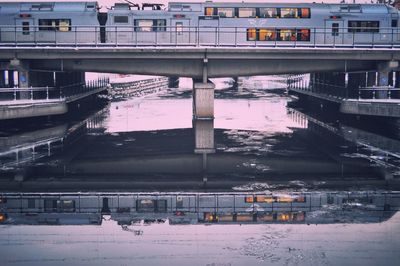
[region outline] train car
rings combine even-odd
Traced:
[[[4,43],[95,44],[102,43],[109,45],[146,45],[237,46],[324,46],[385,45],[400,44],[400,36],[398,28],[399,11],[393,7],[381,4],[357,4],[251,3],[221,3],[208,1],[203,3],[177,2],[170,2],[165,10],[161,4],[143,4],[142,6],[125,3],[116,4],[106,13],[99,12],[98,2],[5,3],[0,3],[0,42]]]
[[[96,42],[96,29],[98,29],[99,24],[97,16],[98,14],[98,7],[97,2],[66,2],[26,3],[9,2],[5,3],[0,3],[0,42],[5,43],[41,43],[62,44],[83,43],[92,43]]]

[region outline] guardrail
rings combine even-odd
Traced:
[[[358,91],[359,97],[359,99],[400,99],[400,88],[395,88],[392,86],[377,86],[375,87],[360,87]]]
[[[83,93],[98,89],[109,85],[109,78],[100,78],[100,79],[87,82],[88,83],[81,83],[71,84],[66,86],[54,87],[39,87],[21,88],[17,87],[11,88],[0,88],[0,102],[11,101],[15,101],[15,102],[28,100],[32,101],[37,100],[64,100],[72,96]]]
[[[353,28],[291,27],[259,27],[255,26],[239,27],[214,27],[206,26],[202,27],[182,26],[177,27],[165,26],[142,27],[134,26],[110,26],[78,25],[59,27],[26,25],[28,26],[0,25],[0,46],[11,46],[15,47],[24,46],[71,46],[75,47],[100,46],[132,47],[141,46],[187,46],[198,47],[203,46],[226,47],[338,47],[365,48],[400,48],[400,31],[397,27],[377,28]]]

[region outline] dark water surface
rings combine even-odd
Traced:
[[[0,129],[0,265],[263,265],[400,265],[400,195],[399,190],[400,142],[396,123],[336,116],[325,107],[321,110],[300,105],[282,90],[257,85],[248,89],[219,89],[215,95],[215,120],[192,121],[192,105],[191,90],[183,88],[173,89],[153,95],[113,102],[99,110],[91,110],[79,116],[58,121],[34,121],[25,123],[24,129],[11,125]]]

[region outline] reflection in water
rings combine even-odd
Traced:
[[[216,90],[215,120],[191,120],[191,91],[184,89],[166,91],[160,95],[117,102],[76,122],[56,123],[28,132],[3,134],[0,138],[0,256],[6,265],[210,265],[355,265],[368,264],[395,265],[400,259],[398,251],[400,226],[398,185],[399,159],[398,138],[367,131],[332,119],[326,120],[286,106],[292,100],[282,92],[246,88],[240,90]]]

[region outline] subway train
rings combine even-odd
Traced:
[[[0,45],[124,45],[131,46],[150,45],[233,46],[270,46],[283,45],[314,46],[337,45],[349,46],[362,45],[391,46],[400,44],[400,36],[398,28],[399,11],[393,7],[382,4],[359,4],[289,3],[221,3],[208,1],[203,3],[171,2],[165,7],[161,4],[148,4],[116,3],[104,13],[96,2],[48,2],[0,3]]]

